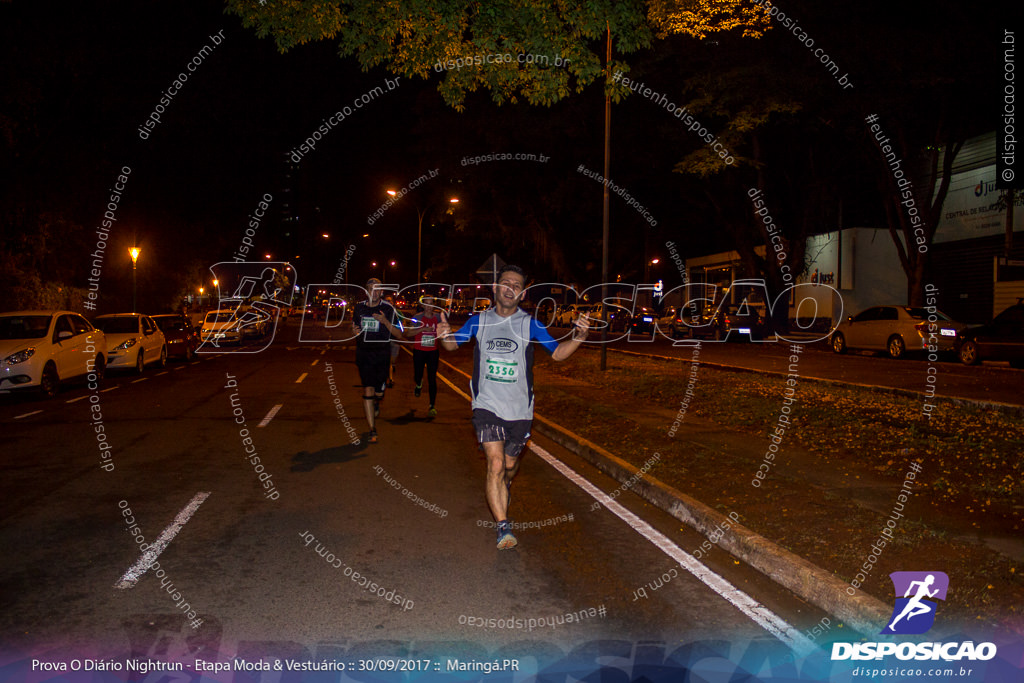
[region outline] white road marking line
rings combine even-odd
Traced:
[[[315,359],[311,364],[311,367],[316,366],[319,361],[319,359]]]
[[[300,383],[307,377],[308,373],[302,373],[299,377],[295,382],[296,383]]]
[[[190,365],[194,365],[199,364],[200,361],[198,360],[191,362]],[[220,355],[219,353],[218,356]]]
[[[115,385],[115,386],[104,389],[100,391],[100,393],[104,393],[115,390],[115,389],[119,388],[119,385]]]
[[[802,656],[811,652],[816,648],[810,640],[780,617],[685,552],[665,536],[531,440],[528,444],[531,450],[544,459],[551,466],[598,501],[659,549],[759,625]]]
[[[184,369],[185,366],[175,366],[177,367],[173,368],[174,371],[178,371]]]
[[[160,376],[164,375],[169,374],[169,371],[164,371],[159,373],[155,376]]]
[[[150,377],[145,377],[133,381],[130,383],[139,383],[143,381],[147,381],[149,378]]]
[[[326,354],[327,353],[327,349],[326,348],[322,350],[321,353],[322,356]]]
[[[41,410],[37,410],[31,412],[19,415],[14,417],[13,419],[20,419],[28,417],[37,414],[44,412]]]
[[[801,656],[814,652],[815,646],[808,638],[780,617],[695,559],[676,545],[669,539],[613,499],[580,475],[531,440],[527,445],[557,471],[581,488],[650,542],[730,603]],[[438,373],[439,378],[465,399],[471,401],[471,397]],[[455,371],[466,374],[449,364]]]
[[[263,419],[258,425],[258,427],[265,427],[274,417],[277,413],[283,406],[283,404],[278,404],[273,406]]]
[[[74,399],[67,400],[66,403],[67,404],[73,403],[84,399],[88,397],[87,395],[84,395]]]
[[[121,590],[133,587],[163,551],[169,543],[183,527],[198,508],[210,494],[210,492],[199,492],[193,498],[178,514],[171,524],[167,526],[156,540],[125,573],[114,587]]]

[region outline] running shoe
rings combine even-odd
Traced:
[[[497,523],[497,549],[501,550],[510,549],[517,545],[517,540],[513,534],[511,521],[507,520]]]
[[[370,432],[368,440],[369,443],[377,443],[378,441],[378,436],[377,431],[374,429],[370,431]]]
[[[419,384],[415,386],[414,392],[414,396],[416,397],[420,397],[421,393],[421,384]]]
[[[437,410],[432,404],[429,409],[428,414],[431,418],[437,415]]]

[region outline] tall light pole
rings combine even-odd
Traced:
[[[417,283],[422,281],[421,255],[422,253],[422,230],[423,220],[432,205],[428,204],[422,208],[418,203],[414,203],[417,212],[418,220],[417,273]],[[397,197],[397,192],[389,189],[385,192],[392,197]],[[459,203],[459,199],[454,197],[449,199],[449,204],[455,204]]]
[[[607,182],[603,188],[602,223],[602,286],[601,290],[602,306],[601,346],[599,366],[602,371],[607,371],[607,332],[608,328],[606,306],[603,302],[607,301],[607,285],[609,274],[609,192]],[[607,34],[606,43],[606,64],[605,73],[606,81],[604,147],[604,178],[610,178],[611,93],[608,89],[608,79],[612,77],[610,71],[611,67],[612,49],[610,23],[606,21]]]
[[[133,274],[133,299],[132,312],[135,313],[137,305],[137,289],[136,266],[138,257],[140,253],[140,249],[136,246],[133,246],[129,251],[132,260],[133,268],[132,272]]]

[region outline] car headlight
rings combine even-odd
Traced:
[[[34,347],[29,347],[8,356],[4,361],[7,365],[15,365],[24,362],[33,356],[35,352]]]
[[[115,351],[126,350],[134,346],[137,342],[137,338],[130,338],[113,349]]]

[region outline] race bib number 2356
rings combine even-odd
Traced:
[[[486,379],[504,383],[513,383],[517,382],[518,376],[518,363],[512,362],[487,358],[487,368]]]

